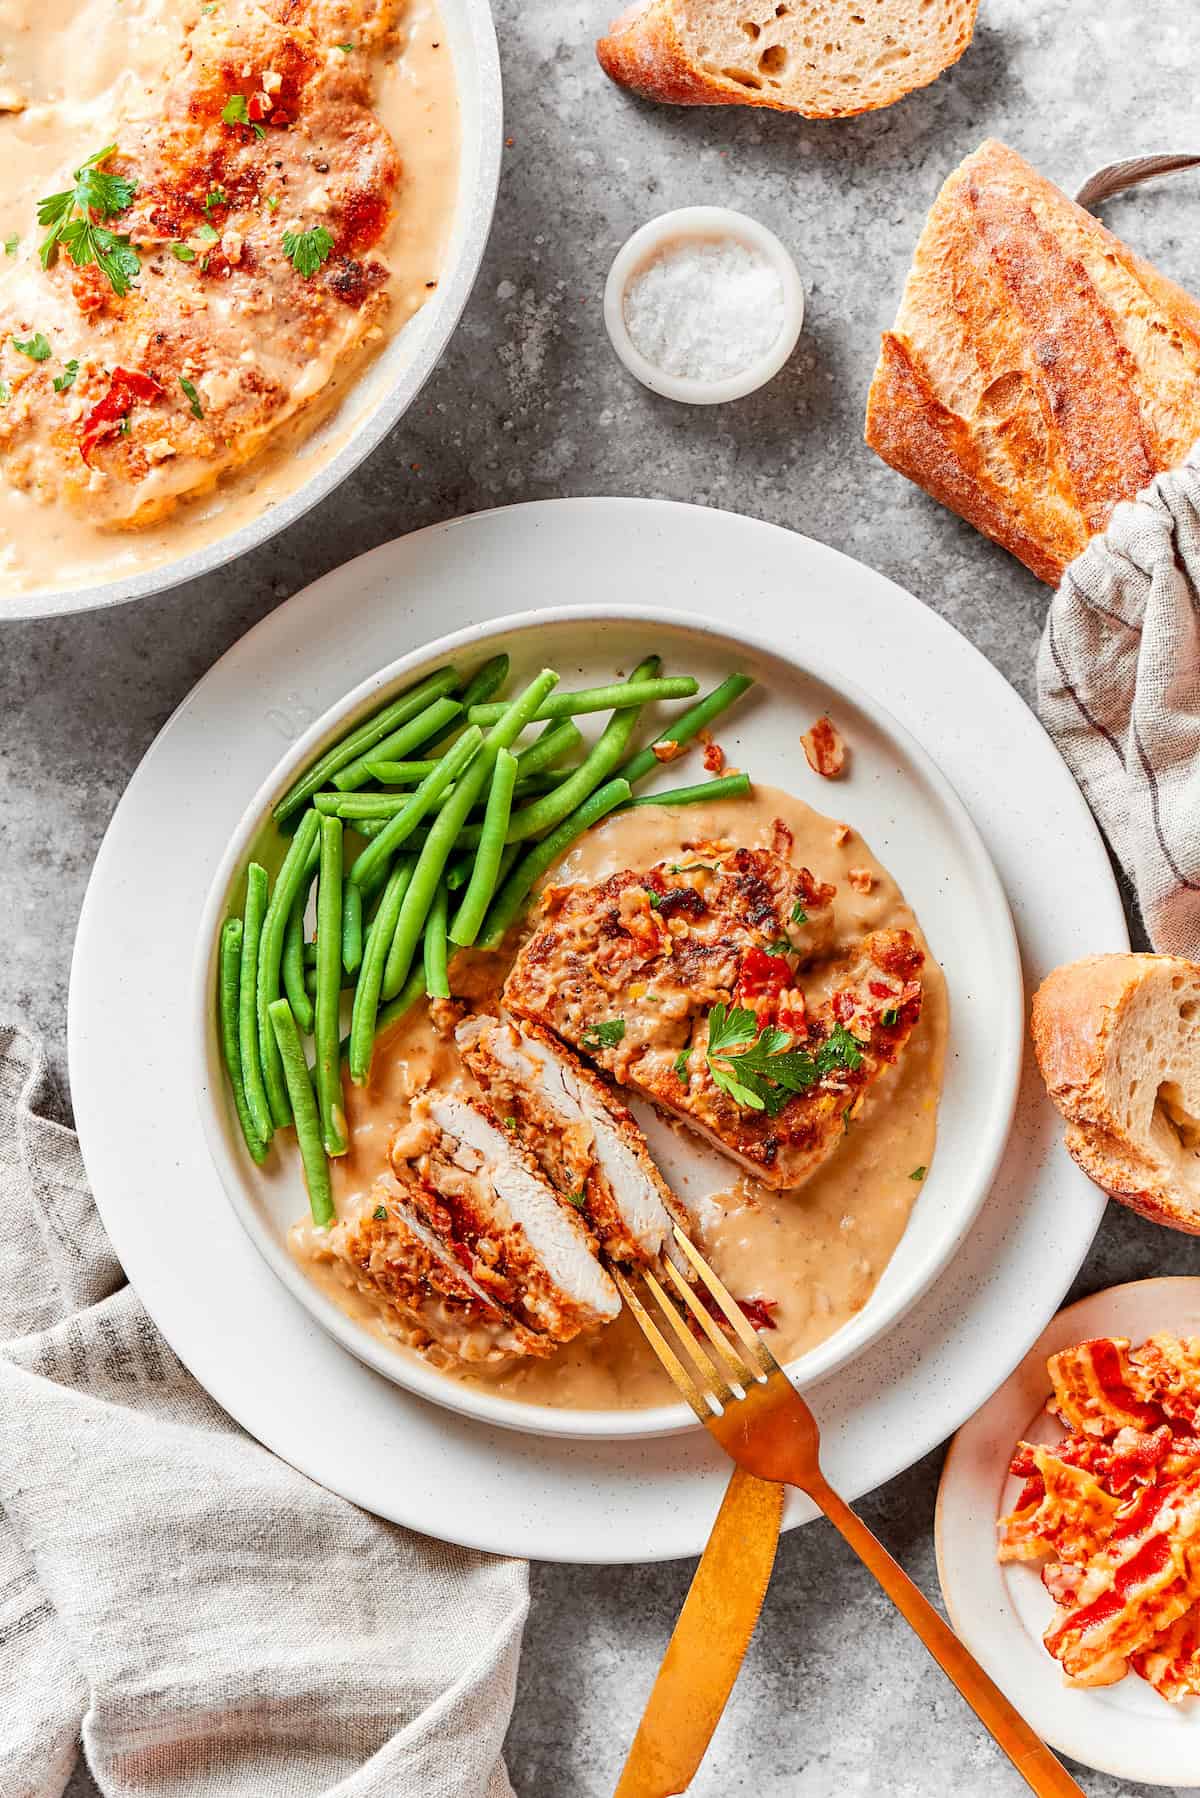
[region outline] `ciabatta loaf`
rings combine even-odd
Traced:
[[[1109,954],[1086,958],[1053,971],[1033,1001],[1032,1034],[1039,1065],[1051,1099],[1067,1121],[1066,1145],[1084,1172],[1113,1197],[1155,1221],[1200,1235],[1200,965],[1183,959],[1145,954]]]
[[[648,98],[683,105],[753,105],[798,112],[810,118],[844,117],[887,106],[917,88],[931,83],[964,52],[971,39],[978,0],[808,0],[641,0],[616,19],[596,47],[599,60],[612,79]]]
[[[920,237],[893,331],[886,332],[867,403],[866,440],[885,460],[1021,559],[1041,579],[1056,584],[1066,565],[1106,523],[1116,501],[1134,496],[1157,472],[1181,462],[1200,432],[1200,304],[1141,258],[1007,147],[989,140],[961,164],[941,190]]]

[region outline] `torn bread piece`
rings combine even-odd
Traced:
[[[616,1262],[648,1263],[657,1260],[670,1243],[673,1222],[687,1230],[690,1222],[686,1209],[672,1192],[651,1157],[644,1136],[631,1114],[593,1070],[536,1023],[521,1027],[491,1016],[472,1016],[460,1025],[455,1037],[461,1056],[498,1116],[513,1120],[519,1140],[528,1147],[557,1194],[587,1219],[603,1252]]]

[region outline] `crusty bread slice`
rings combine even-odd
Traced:
[[[810,118],[845,117],[888,106],[914,89],[929,84],[962,55],[971,40],[978,0],[640,0],[615,20],[597,46],[598,59],[611,79],[648,98],[683,105],[751,105],[801,113]]]
[[[1079,1166],[1110,1195],[1156,1222],[1200,1235],[1200,964],[1173,957],[1142,954],[1110,954],[1088,957],[1053,971],[1034,997],[1031,1027],[1037,1058],[1051,1099],[1067,1122],[1066,1145]]]

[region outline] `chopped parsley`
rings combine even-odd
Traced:
[[[228,207],[230,203],[228,193],[220,186],[214,186],[209,192],[204,201],[204,211],[210,214],[215,207]]]
[[[681,1049],[675,1058],[673,1065],[676,1076],[684,1085],[690,1084],[689,1064],[690,1060],[690,1049],[686,1047]]]
[[[178,260],[185,263],[189,263],[196,260],[196,251],[187,244],[180,242],[172,242],[170,248],[172,255]]]
[[[776,958],[797,953],[788,938],[781,936],[766,946],[765,953]]]
[[[49,359],[52,353],[50,344],[42,332],[37,332],[25,341],[20,340],[14,335],[11,339],[13,349],[35,362],[43,362]]]
[[[266,204],[269,210],[273,213],[278,209],[279,203],[279,197],[273,195],[267,197]]]
[[[621,1042],[625,1035],[626,1027],[624,1019],[619,1017],[588,1025],[581,1033],[581,1042],[584,1047],[593,1050],[601,1048],[611,1048]]]
[[[4,251],[7,256],[15,256],[17,250],[20,242],[19,234],[13,233],[4,238]]]
[[[798,900],[793,907],[790,916],[791,922],[798,924],[804,924],[808,922],[808,916],[805,910],[802,902]]]
[[[312,277],[331,254],[333,247],[333,238],[325,227],[317,226],[300,233],[285,231],[282,240],[284,252],[299,274],[307,279]]]
[[[0,405],[7,405],[11,398],[11,390],[7,381],[0,377]]]
[[[908,1177],[915,1182],[922,1182],[927,1172],[927,1167],[923,1165],[916,1168]]]
[[[53,387],[56,392],[63,392],[69,389],[75,382],[79,368],[79,361],[73,358],[66,362],[63,373],[53,378]]]
[[[667,895],[664,893],[660,893],[651,888],[647,888],[647,894],[651,908],[656,910],[660,909]]]
[[[380,1203],[373,1212],[373,1218],[377,1221],[386,1221],[388,1214],[386,1205]]]
[[[695,862],[687,864],[672,864],[668,866],[668,872],[672,874],[679,874],[697,871],[714,871],[713,866],[702,862]]]
[[[353,42],[344,42],[336,45],[337,49],[344,54],[349,54],[353,52],[356,47]]]
[[[221,117],[225,124],[247,126],[252,130],[257,138],[265,138],[266,132],[263,126],[249,117],[247,99],[243,94],[237,93],[230,96],[222,111]]]
[[[570,1204],[577,1209],[583,1210],[585,1199],[585,1193],[583,1189],[566,1193],[563,1196],[566,1202]]]
[[[848,1105],[842,1112],[843,1132],[845,1135],[849,1133],[851,1119],[853,1107]]]
[[[759,1030],[756,1014],[748,1008],[728,1008],[721,1002],[709,1012],[707,1062],[715,1084],[740,1106],[776,1116],[795,1094],[807,1091],[835,1069],[855,1069],[862,1064],[862,1054],[850,1033],[840,1023],[815,1052],[793,1048],[791,1034],[772,1025]]]
[[[193,382],[187,376],[180,376],[180,386],[189,402],[192,415],[197,419],[202,419],[204,415],[197,390]]]
[[[211,224],[204,223],[197,228],[194,234],[196,241],[203,244],[211,244],[219,241],[219,234]]]
[[[216,0],[207,0],[207,3],[202,5],[200,10],[203,15],[210,15],[217,10]]]
[[[37,206],[37,223],[50,228],[38,251],[44,269],[53,265],[60,245],[66,249],[76,268],[96,264],[118,297],[124,297],[142,265],[127,236],[118,234],[101,223],[128,209],[137,191],[137,182],[103,170],[99,165],[115,153],[116,145],[107,145],[74,171],[74,187],[41,199]]]
[[[884,1009],[880,1015],[880,1023],[885,1027],[890,1027],[895,1025],[899,1020],[899,1011],[897,1007],[892,1006]]]

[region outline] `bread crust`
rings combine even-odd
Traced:
[[[1127,1135],[1123,1120],[1113,1112],[1109,1074],[1116,1035],[1147,982],[1164,976],[1200,992],[1200,965],[1177,957],[1130,953],[1090,956],[1052,971],[1034,995],[1030,1026],[1036,1057],[1050,1099],[1067,1123],[1065,1142],[1069,1153],[1090,1179],[1112,1197],[1152,1221],[1191,1234],[1200,1234],[1200,1209],[1194,1195],[1165,1183],[1161,1171]]]
[[[960,59],[972,40],[977,1],[970,8],[963,27],[945,59],[918,80],[905,85],[898,84],[881,98],[836,107],[802,106],[785,101],[763,89],[754,89],[698,67],[687,54],[673,20],[679,0],[642,0],[613,20],[608,32],[596,42],[596,53],[603,70],[613,81],[647,99],[683,106],[742,105],[794,113],[814,120],[851,117],[889,106],[920,86],[928,85]]]
[[[946,180],[921,233],[894,330],[885,333],[867,404],[864,439],[882,458],[1016,555],[1041,579],[1055,584],[1092,535],[1104,528],[1115,504],[1144,488],[1157,472],[1177,461],[1200,428],[1200,386],[1180,373],[1200,364],[1200,305],[1135,254],[1005,145],[988,139]],[[1145,347],[1149,332],[1172,347],[1160,364]]]

